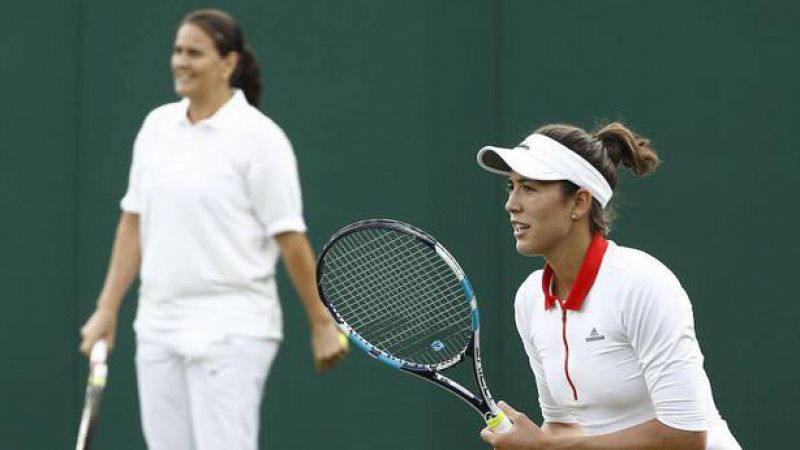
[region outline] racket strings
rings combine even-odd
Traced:
[[[351,324],[354,327],[359,327],[370,321],[373,327],[381,325],[381,322],[390,321],[392,317],[392,314],[387,315],[387,308],[379,309],[370,304],[365,303],[349,312],[351,316],[362,319],[356,320]],[[381,286],[380,279],[376,278],[367,284],[366,289],[377,289],[379,294],[386,298],[392,298],[402,294],[398,289],[399,285],[389,286]],[[422,283],[436,283],[435,276],[425,273],[425,267],[421,267],[409,275],[418,277]],[[397,254],[407,260],[410,257],[420,257],[423,251],[429,253],[429,250],[422,248],[418,248],[414,255],[407,252],[402,252]],[[403,274],[402,270],[396,267],[388,271],[388,276],[397,278]],[[355,270],[362,271],[367,269],[362,265],[356,265]],[[459,293],[460,287],[456,286],[455,290],[451,289],[451,294]],[[436,288],[440,291],[435,294],[443,295],[439,283]],[[354,283],[352,281],[345,287],[352,287]],[[419,328],[424,324],[417,324],[415,328]],[[385,320],[374,320],[382,317]]]
[[[442,359],[443,354],[438,354],[429,358],[422,358],[426,354],[432,353],[427,347],[434,342],[433,334],[445,334],[449,331],[445,328],[450,324],[443,320],[433,322],[429,320],[425,323],[418,323],[404,329],[397,327],[399,323],[418,319],[410,317],[402,312],[387,313],[388,319],[372,324],[357,325],[354,328],[380,348],[384,348],[398,356],[409,355],[403,357],[409,361],[414,360],[423,363],[434,363]],[[421,355],[417,352],[408,351],[421,346],[425,350]],[[451,350],[464,347],[460,345],[456,346],[448,345]],[[441,339],[446,343],[451,343],[453,339]],[[460,328],[468,332],[468,326]],[[372,329],[366,329],[367,325]],[[439,344],[443,349],[444,345]],[[451,332],[459,331],[456,329]]]
[[[430,295],[445,296],[456,296],[461,293],[460,283],[448,286],[438,282],[439,278],[443,276],[450,277],[451,274],[447,268],[438,267],[438,272],[426,272],[424,265],[413,271],[415,272],[407,275],[418,277],[419,283],[435,286]],[[369,309],[372,305],[365,303],[359,307],[355,307],[351,312],[354,317],[362,317],[367,320],[358,320],[351,325],[355,326],[359,326],[364,324],[368,320],[373,320],[371,325],[376,326],[381,325],[381,313],[385,313],[385,310],[372,310],[376,314],[371,315]],[[392,286],[388,286],[384,289],[381,289],[381,281],[377,279],[371,282],[368,282],[366,287],[372,289],[378,289],[384,298],[394,298],[403,293],[400,290],[401,286],[399,283]],[[400,269],[394,268],[388,272],[388,277],[398,277],[403,273]],[[383,321],[390,320],[390,317],[383,315]],[[417,256],[426,250],[420,249]],[[351,282],[349,287],[353,287]],[[373,318],[372,315],[378,316]],[[444,311],[436,311],[441,313]]]
[[[381,289],[386,297],[391,298],[399,293],[400,284],[388,285],[379,277],[371,280],[363,276],[354,279],[348,275],[353,272],[360,273],[369,270],[368,265],[374,262],[375,254],[359,255],[350,259],[344,269],[338,268],[328,269],[334,273],[334,277],[339,276],[348,280],[340,282],[340,287],[345,290],[349,290],[355,287],[370,289]],[[395,252],[395,258],[401,261],[424,258],[425,253],[431,252],[423,246],[417,246],[412,249],[398,247],[394,241],[385,242],[387,248],[378,248],[379,251]],[[374,305],[363,303],[360,310],[357,306],[352,312],[355,317],[360,317],[364,319],[370,319],[370,309],[374,310]],[[398,278],[404,275],[406,269],[399,266],[386,268],[384,276]],[[420,282],[433,284],[435,275],[426,274],[423,267],[416,271],[422,274]],[[365,236],[353,235],[353,240],[363,240]],[[364,246],[360,245],[355,251],[362,250]],[[350,257],[355,253],[348,253],[346,257]],[[400,235],[397,240],[406,236]]]
[[[431,354],[430,348],[423,348],[416,351],[410,351],[409,350],[407,360],[427,365],[434,365],[441,362],[439,358],[434,358]],[[449,337],[441,339],[442,343],[447,347],[460,348],[464,346],[465,344],[460,336],[449,336]]]
[[[471,335],[470,308],[458,277],[441,257],[428,246],[410,235],[389,229],[368,229],[355,232],[341,238],[325,257],[326,270],[321,280],[327,297],[342,318],[365,339],[378,348],[406,361],[425,365],[436,364],[459,356],[467,344]]]
[[[439,282],[439,278],[443,276],[449,278],[454,277],[446,265],[442,264],[438,268],[438,272],[427,272],[428,267],[420,266],[416,269],[411,268],[412,273],[398,265],[388,269],[387,276],[397,279],[403,276],[417,277],[419,283],[434,287],[436,295],[456,295],[462,292],[459,284],[455,284],[445,288],[443,284]],[[386,249],[378,248],[378,250],[385,250],[394,251],[397,259],[401,261],[419,260],[426,257],[431,251],[426,247],[417,245],[413,248],[413,252],[393,246],[397,241],[389,241]],[[391,298],[400,294],[401,283],[387,284],[378,278],[367,282],[367,289],[380,289],[385,297]],[[364,303],[361,308],[355,308],[352,312],[355,317],[369,318],[369,309],[375,305]],[[362,256],[353,260],[354,267],[349,269],[354,269],[360,273],[369,268],[358,264],[359,260],[370,260]],[[343,287],[347,288],[365,280],[362,279],[351,280]],[[376,310],[372,308],[374,312],[386,312]],[[406,237],[400,234],[399,237]]]
[[[344,268],[333,268],[334,277],[339,276],[345,279],[341,285],[341,289],[348,290],[359,288],[372,289],[380,289],[385,297],[391,298],[399,293],[400,284],[388,285],[381,278],[388,277],[401,277],[406,269],[399,266],[384,268],[383,277],[378,277],[371,279],[361,276],[354,278],[349,274],[354,273],[362,273],[369,270],[377,255],[373,253],[360,255],[356,252],[364,250],[364,244],[346,254],[346,258],[351,257]],[[378,248],[377,251],[395,252],[395,258],[401,261],[420,258],[425,249],[419,247],[411,249],[399,247],[397,242],[389,241],[385,243],[385,248]],[[366,319],[371,318],[370,313],[374,306],[368,303],[363,303],[360,308],[356,307],[352,312],[354,316]],[[353,240],[364,240],[365,236],[353,235]],[[395,240],[399,241],[402,235]]]

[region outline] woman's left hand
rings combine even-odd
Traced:
[[[523,413],[517,411],[502,401],[497,404],[513,424],[511,429],[504,433],[497,433],[486,427],[481,431],[480,436],[483,440],[491,445],[496,450],[546,450],[548,442],[551,438]]]
[[[347,340],[341,333],[333,320],[327,320],[316,322],[312,325],[312,348],[316,369],[321,372],[331,369],[341,360],[345,357],[349,350]]]

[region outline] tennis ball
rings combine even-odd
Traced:
[[[347,336],[343,333],[339,333],[338,338],[339,336],[339,341],[342,347],[344,348],[348,348],[349,346],[349,341]]]

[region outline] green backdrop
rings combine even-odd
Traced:
[[[615,200],[621,214],[612,237],[621,244],[648,250],[670,266],[692,296],[699,337],[719,408],[745,449],[792,448],[797,417],[793,407],[800,398],[798,304],[791,290],[797,245],[792,227],[800,216],[794,194],[799,178],[794,122],[800,117],[798,3],[789,0],[642,1],[341,0],[219,1],[240,20],[262,66],[266,86],[263,109],[291,136],[300,165],[310,238],[317,248],[340,226],[360,218],[393,217],[419,225],[444,241],[471,276],[482,305],[487,376],[495,394],[539,419],[533,380],[513,326],[511,298],[519,282],[542,261],[516,256],[503,204],[504,180],[483,173],[474,162],[476,150],[486,143],[513,145],[540,123],[567,121],[590,127],[603,119],[622,119],[653,140],[665,160],[661,170],[647,179],[624,178]],[[0,73],[3,104],[0,108],[0,296],[3,300],[0,318],[0,449],[52,449],[73,447],[85,375],[84,361],[77,353],[77,330],[91,310],[106,267],[121,197],[125,189],[132,140],[146,112],[174,98],[167,63],[175,26],[185,12],[208,4],[195,2],[69,0],[60,2],[6,0],[0,20]],[[306,326],[297,301],[281,271],[287,336],[267,385],[263,419],[262,448],[301,449],[481,449],[479,418],[455,398],[374,362],[356,351],[335,373],[319,376],[312,370]],[[96,449],[144,449],[139,427],[131,326],[136,296],[125,303]]]

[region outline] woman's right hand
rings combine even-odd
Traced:
[[[105,308],[97,308],[80,330],[82,341],[80,347],[80,351],[88,356],[94,343],[101,339],[105,339],[109,352],[113,347],[117,324],[117,311]]]

